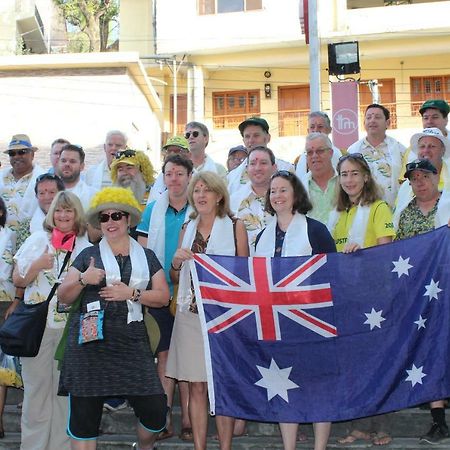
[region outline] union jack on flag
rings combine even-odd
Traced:
[[[336,253],[304,257],[254,258],[207,255],[195,255],[191,268],[203,338],[211,413],[266,422],[314,422],[347,420],[389,412],[450,396],[450,229],[446,226],[410,239],[361,250],[351,254]]]
[[[331,288],[329,283],[322,283],[312,284],[308,283],[312,275],[326,265],[327,255],[315,255],[308,259],[278,280],[274,280],[270,259],[261,257],[246,258],[248,281],[241,273],[235,274],[222,265],[218,261],[205,254],[196,254],[194,258],[198,267],[209,273],[211,277],[199,278],[199,287],[203,304],[219,305],[228,310],[207,322],[208,333],[220,333],[239,322],[254,314],[255,315],[258,340],[281,340],[282,331],[280,327],[279,315],[282,315],[324,337],[334,337],[338,334],[335,326],[313,315],[311,311],[317,308],[333,307]]]

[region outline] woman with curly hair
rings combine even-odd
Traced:
[[[122,397],[128,400],[138,419],[138,450],[152,450],[158,434],[165,426],[167,406],[166,398],[157,373],[143,318],[143,306],[159,307],[169,304],[169,291],[163,270],[153,251],[145,249],[129,236],[128,229],[137,225],[141,216],[138,202],[129,189],[110,187],[101,190],[93,198],[86,216],[90,225],[101,229],[103,237],[99,244],[83,251],[76,259],[58,290],[58,299],[67,304],[72,304],[80,295],[80,309],[73,314],[69,327],[66,351],[62,367],[60,389],[69,394],[69,419],[67,431],[71,439],[72,449],[95,450],[104,400],[109,397]]]

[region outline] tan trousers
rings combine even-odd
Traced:
[[[70,450],[70,443],[66,432],[68,412],[68,398],[57,396],[59,373],[57,369],[57,363],[54,359],[55,351],[64,329],[51,329],[47,327],[45,330],[39,353],[35,358],[21,358],[24,387],[24,396],[21,420],[21,450]]]

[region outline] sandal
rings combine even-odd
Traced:
[[[164,440],[173,437],[174,435],[173,431],[170,431],[166,428],[164,428],[158,435],[156,439],[157,441],[162,440]]]
[[[192,428],[182,428],[179,438],[184,441],[192,441],[193,439],[193,437]]]
[[[363,432],[358,430],[354,430],[346,436],[337,440],[338,445],[339,444],[350,444],[355,442],[356,441],[360,440],[369,441],[371,438],[370,434],[366,432]]]
[[[372,438],[372,443],[377,446],[388,445],[392,440],[392,438],[388,433],[380,431],[382,432],[377,432]]]
[[[308,438],[306,434],[302,432],[298,432],[297,438],[297,442],[305,442],[309,439]]]

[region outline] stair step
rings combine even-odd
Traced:
[[[282,443],[280,438],[272,437],[243,437],[233,440],[233,450],[264,450],[283,449]],[[440,450],[448,450],[450,445],[450,439],[442,443],[429,446],[420,443],[417,438],[395,438],[389,445],[383,446],[383,449],[420,450],[427,450],[430,448]],[[114,436],[102,436],[98,441],[97,450],[130,450],[135,438],[133,435],[116,435]],[[182,441],[177,438],[172,438],[158,443],[158,449],[189,450],[193,450],[193,444]],[[20,434],[16,433],[7,433],[4,439],[0,439],[0,450],[19,450],[20,446]],[[328,445],[328,449],[352,450],[357,449],[374,448],[371,443],[359,442],[344,446],[335,443],[336,438],[332,437]],[[296,450],[311,449],[312,439],[305,443],[298,443]],[[218,450],[219,446],[218,442],[208,438],[208,450]]]

